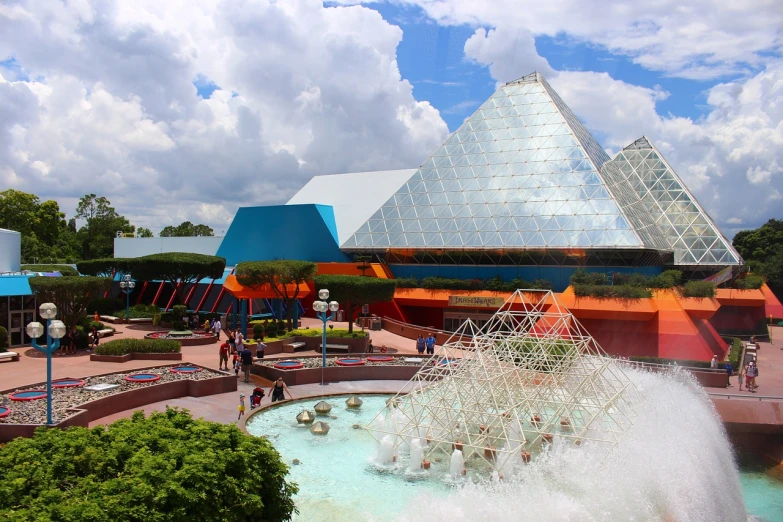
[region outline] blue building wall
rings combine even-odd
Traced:
[[[238,210],[216,254],[225,258],[228,266],[234,266],[243,261],[254,261],[283,259],[322,262],[342,262],[349,261],[348,257],[339,250],[337,231],[333,208],[326,205],[306,204],[302,205],[285,205],[250,207],[243,207]]]
[[[545,279],[551,282],[555,291],[562,292],[570,283],[570,277],[578,267],[526,266],[448,265],[406,265],[394,264],[388,266],[396,278],[414,277],[420,279],[427,277],[441,277],[463,279],[488,279],[500,276],[504,281],[519,278],[531,281],[535,279]],[[663,267],[642,266],[644,267],[586,267],[586,272],[601,272],[609,274],[618,273],[637,273],[652,276],[662,273]]]

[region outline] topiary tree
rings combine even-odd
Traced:
[[[184,298],[186,287],[190,284],[207,277],[218,280],[223,274],[226,263],[224,258],[210,255],[187,253],[163,253],[144,256],[137,258],[129,259],[128,269],[136,280],[148,281],[159,280],[169,283],[174,289],[177,304],[184,304]]]
[[[135,259],[123,258],[102,258],[82,261],[77,262],[77,268],[81,274],[93,276],[110,277],[120,276],[121,279],[125,274],[132,272],[130,268]]]
[[[10,342],[8,332],[6,328],[0,326],[0,353],[6,352],[10,346]]]
[[[236,278],[241,285],[258,290],[264,287],[270,288],[278,298],[284,300],[287,306],[287,322],[289,331],[293,329],[292,318],[292,311],[299,294],[299,286],[313,279],[317,272],[317,266],[314,262],[289,260],[274,260],[272,261],[263,261],[245,262],[238,265],[236,269]]]
[[[342,275],[323,275],[315,278],[316,291],[325,288],[329,290],[331,299],[338,301],[346,309],[349,333],[353,333],[353,314],[360,309],[362,305],[379,302],[390,302],[393,298],[396,284],[394,280],[360,276]]]
[[[140,410],[130,418],[91,429],[76,427],[65,430],[40,428],[32,438],[17,438],[0,448],[0,472],[3,479],[0,483],[0,519],[10,521],[47,520],[112,521],[212,521],[289,520],[296,511],[292,497],[298,490],[296,484],[285,481],[289,470],[267,438],[257,438],[243,433],[235,426],[193,419],[187,410],[169,409],[164,412],[154,412],[147,419]]]
[[[70,331],[88,312],[87,305],[97,297],[102,296],[111,284],[111,280],[107,278],[87,276],[83,277],[51,277],[37,276],[29,279],[29,284],[39,303],[48,302],[54,303],[58,309],[58,318],[64,322]]]

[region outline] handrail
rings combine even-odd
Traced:
[[[746,395],[735,394],[725,393],[720,393],[708,392],[709,397],[717,397],[729,399],[742,400],[756,400],[761,401],[766,400],[783,401],[783,397],[779,396],[768,396]]]
[[[617,362],[629,365],[636,366],[658,368],[667,369],[680,368],[685,370],[707,372],[722,373],[726,373],[726,369],[718,369],[698,367],[686,366],[676,364],[667,364],[651,363],[640,361],[634,361],[626,359],[619,359],[615,359]]]

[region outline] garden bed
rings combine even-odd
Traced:
[[[90,361],[105,362],[124,363],[133,360],[171,361],[178,361],[182,360],[182,353],[130,353],[122,355],[99,355],[92,353],[94,354],[90,354]]]
[[[90,422],[118,412],[140,407],[152,403],[187,396],[197,397],[237,391],[236,377],[199,366],[202,370],[194,373],[178,373],[169,371],[172,366],[182,366],[177,364],[107,374],[84,378],[85,386],[53,389],[53,414],[56,427],[87,426]],[[36,428],[46,423],[46,399],[8,403],[11,413],[0,419],[0,441],[4,442],[19,436],[31,436]],[[125,378],[129,375],[143,372],[160,375],[160,379],[152,383],[128,382]],[[45,389],[45,383],[35,383],[27,386],[0,392],[0,401],[5,401],[9,394],[17,391]],[[111,390],[89,391],[84,387],[98,384],[119,385]]]
[[[284,361],[278,359],[257,361],[251,369],[251,373],[272,381],[281,376],[288,386],[317,383],[321,382],[322,374],[326,382],[368,380],[410,380],[423,365],[431,363],[429,358],[405,357],[394,357],[392,361],[372,362],[367,362],[365,357],[355,358],[364,360],[366,364],[353,366],[341,366],[336,362],[345,357],[327,357],[327,368],[322,369],[322,356],[304,356],[290,359],[302,364],[301,368],[297,367],[290,369],[275,368],[275,364],[279,364]],[[417,359],[417,362],[406,361],[405,359]]]

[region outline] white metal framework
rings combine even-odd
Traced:
[[[501,473],[510,473],[516,465],[556,438],[576,444],[584,442],[615,445],[634,422],[637,397],[636,388],[612,358],[607,357],[596,342],[550,291],[517,290],[481,330],[468,320],[413,378],[412,392],[395,396],[367,428],[380,444],[393,445],[394,455],[401,457],[408,445],[422,446],[425,460],[449,455],[460,448],[468,465],[485,463]]]

